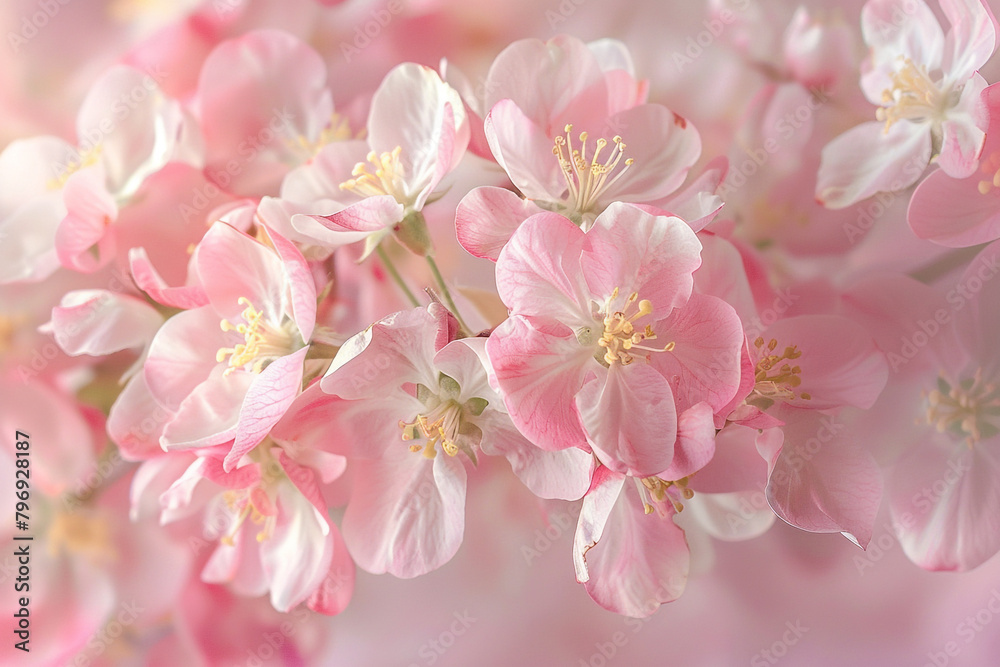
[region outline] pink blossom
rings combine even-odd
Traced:
[[[879,107],[876,112],[877,120],[856,126],[831,142],[824,150],[816,192],[818,199],[830,208],[842,208],[881,191],[900,191],[916,182],[932,158],[952,178],[965,178],[976,169],[986,127],[986,114],[979,97],[987,82],[977,72],[996,50],[997,23],[989,7],[981,0],[940,0],[941,9],[952,27],[945,35],[932,10],[921,0],[869,0],[862,11],[862,32],[872,52],[862,65],[861,86],[868,100]],[[857,146],[878,146],[875,150],[858,151]]]
[[[193,267],[209,303],[182,312],[168,319],[152,341],[144,367],[145,381],[155,401],[176,414],[165,427],[160,443],[166,448],[203,447],[234,441],[224,465],[230,471],[243,455],[263,439],[301,390],[303,363],[315,323],[315,284],[300,253],[289,242],[273,233],[269,234],[270,247],[220,222],[208,231],[193,258]]]
[[[559,214],[543,213],[530,217],[515,233],[497,261],[497,279],[500,296],[511,311],[511,317],[494,331],[486,345],[500,389],[514,424],[541,449],[591,448],[603,464],[617,472],[640,476],[655,475],[671,466],[678,429],[678,415],[703,401],[710,407],[709,416],[732,400],[740,381],[739,350],[743,341],[739,320],[731,307],[715,297],[691,294],[693,270],[700,264],[700,244],[691,229],[678,218],[656,217],[626,204],[613,204],[586,234]]]

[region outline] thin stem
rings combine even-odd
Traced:
[[[376,251],[385,268],[413,306],[420,307],[420,303],[406,284],[396,268],[381,245],[376,247]]]
[[[446,304],[448,308],[456,318],[462,330],[466,335],[471,334],[471,331],[461,316],[448,288],[432,256],[427,254],[425,257],[437,283],[441,290]]]

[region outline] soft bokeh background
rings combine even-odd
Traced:
[[[149,585],[127,585],[128,601],[150,611],[117,640],[94,644],[66,664],[178,665],[191,659],[185,645],[217,646],[212,665],[304,664],[281,650],[286,638],[295,636],[313,649],[308,664],[372,667],[528,665],[541,667],[786,665],[792,667],[1000,665],[1000,560],[995,558],[974,572],[960,575],[926,573],[907,561],[885,518],[881,518],[867,554],[840,536],[804,534],[779,522],[762,538],[738,544],[690,536],[697,568],[683,597],[644,621],[626,619],[601,610],[573,580],[571,507],[540,505],[501,464],[487,462],[471,477],[465,542],[454,562],[412,582],[358,572],[354,599],[345,613],[332,619],[292,616],[287,626],[266,614],[266,601],[234,601],[213,588],[169,583],[189,572],[198,549],[184,543],[159,545],[155,526],[127,526],[128,465],[118,465],[101,517],[117,531],[134,530],[140,547],[118,554],[115,568],[128,568]],[[774,30],[742,34],[728,24],[704,46],[691,47],[709,27],[709,2],[679,0],[505,0],[350,0],[332,8],[311,0],[9,0],[0,7],[0,34],[5,35],[0,68],[0,149],[16,137],[53,133],[72,140],[74,115],[89,85],[108,65],[120,61],[164,68],[163,87],[182,100],[192,94],[200,64],[216,43],[257,27],[280,27],[310,43],[326,58],[335,101],[340,109],[372,90],[391,67],[406,59],[437,66],[443,56],[480,82],[491,59],[512,39],[568,33],[588,40],[611,36],[624,40],[632,51],[638,73],[650,80],[651,98],[694,120],[703,136],[706,157],[728,152],[741,118],[766,76],[744,65],[734,66],[737,52],[773,46],[795,8],[803,3],[821,18],[857,28],[861,2],[759,2],[775,18]],[[75,408],[54,406],[43,391],[26,396],[13,368],[44,349],[49,373],[67,360],[33,332],[53,303],[68,289],[101,282],[63,274],[40,286],[0,289],[4,428],[48,429]],[[70,428],[51,438],[74,438],[97,459],[78,465],[81,476],[110,457],[99,432],[89,445]],[[39,436],[35,465],[61,465]],[[92,558],[92,541],[66,542],[69,553]],[[37,627],[57,623],[58,613],[35,610]],[[12,593],[8,569],[1,574],[4,610]],[[43,664],[37,656],[13,655],[14,664]],[[729,2],[738,11],[759,11],[747,2]],[[100,388],[91,388],[91,401],[100,407]],[[38,629],[32,641],[46,642],[46,630]]]

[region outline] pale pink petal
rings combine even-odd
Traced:
[[[212,306],[220,316],[234,323],[242,321],[241,314],[245,307],[239,299],[246,299],[258,310],[264,312],[266,318],[280,320],[284,314],[282,306],[285,302],[286,281],[282,262],[275,252],[246,234],[225,223],[217,222],[209,228],[195,252],[193,259],[195,270]]]
[[[297,351],[273,361],[261,373],[254,376],[248,388],[239,411],[239,420],[234,442],[231,451],[225,456],[224,467],[227,472],[233,469],[242,457],[266,437],[273,426],[278,422],[301,391],[304,359],[310,348],[304,347]]]
[[[132,276],[139,288],[145,292],[156,302],[172,308],[191,309],[208,305],[208,298],[201,286],[197,285],[174,287],[169,287],[153,266],[144,248],[139,247],[130,249],[129,254],[129,259]]]
[[[211,307],[204,307],[181,312],[167,320],[157,333],[150,346],[144,366],[144,373],[151,392],[158,402],[169,409],[176,410],[181,402],[207,377],[212,368],[217,365],[216,358],[218,349],[229,346],[230,337],[219,328],[219,317]]]
[[[327,615],[337,615],[346,608],[353,594],[355,578],[355,565],[349,554],[343,538],[336,526],[331,526],[331,532],[333,540],[333,554],[327,575],[306,601],[308,607],[314,611]]]
[[[253,377],[251,373],[239,372],[224,376],[224,367],[218,365],[206,380],[193,389],[177,408],[176,415],[165,427],[160,442],[165,450],[207,447],[221,444],[232,440],[236,435],[241,405],[250,387]]]
[[[578,522],[574,537],[573,556],[577,582],[584,583],[590,580],[590,575],[586,555],[600,541],[612,511],[628,478],[624,475],[615,473],[602,465],[595,470],[591,486],[583,500]]]
[[[716,432],[715,428],[713,410],[707,403],[702,402],[691,407],[677,416],[677,438],[670,467],[656,475],[665,480],[677,480],[690,476],[699,471],[714,458]]]
[[[329,122],[333,109],[332,99],[326,87],[326,68],[321,58],[313,49],[290,34],[276,30],[258,30],[219,45],[204,62],[198,84],[199,109],[206,148],[206,173],[221,187],[235,193],[248,196],[261,196],[275,193],[288,169],[306,157],[295,150],[295,141],[300,135],[308,141],[316,141]],[[227,168],[235,161],[235,170]]]
[[[106,290],[77,290],[65,294],[58,305],[52,311],[52,318],[49,325],[57,343],[66,353],[74,356],[81,355],[102,356],[125,349],[142,348],[148,345],[163,322],[162,316],[144,301],[131,296]]]
[[[592,325],[587,287],[584,283],[579,264],[580,251],[587,241],[583,232],[568,219],[558,214],[545,212],[534,215],[524,221],[501,252],[497,260],[496,275],[498,293],[506,306],[520,315],[546,317],[574,326]]]
[[[775,353],[780,354],[787,346],[796,345],[803,355],[793,361],[801,370],[801,384],[794,390],[800,395],[803,391],[811,396],[808,400],[793,399],[793,405],[819,410],[849,405],[866,409],[874,404],[888,380],[889,370],[885,356],[867,331],[853,320],[833,315],[805,315],[779,320],[762,333],[765,342],[773,339],[779,341]]]
[[[898,58],[908,58],[918,65],[925,65],[930,72],[941,67],[945,40],[944,34],[933,12],[923,0],[871,0],[865,3],[861,13],[862,34],[865,42],[871,49],[873,62],[863,72],[861,83],[866,96],[873,104],[882,104],[882,91],[892,88],[891,74],[899,62]]]
[[[840,209],[867,198],[880,191],[900,191],[912,185],[922,174],[931,156],[931,139],[929,126],[910,122],[896,122],[886,132],[884,122],[873,121],[861,124],[838,136],[823,149],[816,193],[819,202],[831,209]],[[859,151],[858,146],[869,146],[870,150]]]
[[[900,541],[908,557],[927,570],[964,571],[977,567],[1000,551],[1000,462],[996,439],[981,442],[972,447],[942,442],[932,436],[914,447],[894,468],[889,485],[889,502]]]
[[[769,478],[766,492],[768,501],[777,516],[792,525],[810,532],[840,532],[864,549],[869,544],[882,494],[882,478],[877,464],[869,453],[851,443],[844,432],[845,426],[829,416],[811,416],[784,427],[785,439],[779,453],[769,463]]]
[[[697,403],[705,401],[717,412],[730,402],[741,383],[741,352],[744,340],[742,325],[731,306],[716,297],[694,293],[686,305],[673,311],[670,316],[652,326],[658,337],[649,345],[664,346],[673,341],[675,347],[670,351],[649,353],[649,363],[665,377],[670,378],[678,408],[682,411]]]
[[[587,554],[587,566],[590,576],[586,588],[591,597],[602,607],[614,612],[638,618],[650,616],[663,603],[677,599],[685,589],[689,566],[689,551],[683,530],[674,523],[673,516],[664,516],[659,513],[645,514],[643,505],[633,484],[627,483],[614,506],[599,541]]]
[[[686,303],[693,285],[692,273],[701,265],[701,244],[692,229],[679,218],[652,215],[634,206],[623,203],[612,203],[596,220],[586,237],[581,262],[582,271],[591,295],[607,298],[617,287],[625,297],[633,291],[638,292],[639,298],[651,301],[653,309],[651,316],[656,319],[664,317],[672,310]]]
[[[500,252],[523,221],[542,210],[529,199],[524,199],[507,189],[488,186],[474,188],[459,202],[456,212],[456,230],[458,241],[467,251],[475,256],[496,261]]]
[[[562,133],[563,124],[570,123],[589,125],[591,121],[606,118],[609,112],[607,85],[597,57],[585,43],[574,37],[558,35],[545,42],[535,39],[518,40],[507,47],[496,57],[489,70],[486,86],[486,109],[492,109],[500,101],[507,98],[513,99],[527,117],[540,124],[549,123],[543,130],[553,135]]]
[[[965,85],[962,91],[960,100],[941,123],[942,138],[937,163],[945,173],[954,178],[964,178],[974,175],[979,165],[980,152],[983,148],[989,113],[983,95],[988,82],[977,73]]]
[[[576,402],[590,445],[601,462],[613,471],[643,477],[655,475],[669,467],[673,459],[677,428],[677,419],[672,392],[665,378],[648,365],[637,363],[626,367],[616,363],[612,365],[603,376],[585,384],[576,396]]]
[[[369,144],[376,153],[392,152],[397,146],[401,148],[400,160],[406,175],[407,195],[416,199],[415,207],[419,209],[442,176],[456,166],[468,143],[469,131],[461,98],[456,91],[442,81],[433,69],[414,63],[404,63],[391,70],[374,94],[367,126]]]
[[[508,175],[511,181],[526,198],[547,201],[557,201],[566,189],[566,182],[558,161],[552,152],[554,145],[551,135],[532,121],[513,100],[501,100],[491,109],[484,122],[486,137],[495,158]],[[558,127],[554,134],[563,134]]]
[[[272,606],[279,611],[287,612],[313,594],[327,576],[332,558],[332,540],[329,521],[299,489],[302,485],[311,485],[315,494],[319,493],[313,474],[307,469],[299,467],[282,454],[278,461],[296,485],[278,484],[276,503],[278,516],[273,534],[261,543],[260,554],[262,568],[270,584]]]
[[[93,272],[109,261],[114,250],[114,237],[107,233],[108,226],[118,218],[118,208],[114,200],[104,187],[102,169],[90,168],[78,172],[69,178],[63,192],[67,213],[56,231],[55,244],[59,260],[64,266],[85,272]]]
[[[490,417],[477,422],[483,430],[483,439],[480,446],[484,454],[504,456],[508,460],[515,475],[538,497],[551,499],[578,500],[589,488],[594,467],[594,457],[590,452],[573,447],[557,451],[546,451],[530,443],[513,426],[506,415],[492,413]]]
[[[995,51],[998,30],[997,21],[990,6],[982,0],[940,0],[941,9],[951,25],[951,29],[946,39],[942,69],[956,80],[962,81],[970,77],[988,61]]]
[[[173,418],[173,414],[161,407],[155,400],[150,393],[143,373],[138,373],[128,382],[111,407],[106,426],[109,437],[118,447],[123,459],[130,461],[146,460],[163,453],[159,442],[165,424]]]
[[[343,535],[351,555],[359,567],[373,574],[389,573],[401,578],[411,578],[425,574],[443,565],[453,557],[462,542],[464,532],[466,473],[460,460],[439,452],[433,462],[401,445],[398,449],[388,450],[383,458],[376,460],[359,460],[354,463],[354,488],[343,522]]]
[[[594,360],[590,349],[579,344],[573,332],[564,327],[530,320],[514,315],[499,326],[489,338],[486,346],[507,410],[516,427],[534,444],[546,450],[558,450],[573,447],[587,447],[587,440],[575,402],[575,396],[582,386],[587,372],[603,372],[603,368]]]
[[[55,239],[57,231],[67,214],[61,191],[34,198],[5,216],[0,222],[0,233],[3,241],[0,245],[0,283],[20,281],[38,281],[47,278],[61,266],[56,249]]]
[[[911,228],[916,236],[949,247],[969,247],[1000,238],[1000,189],[993,189],[984,196],[979,190],[979,183],[983,181],[990,182],[989,175],[978,174],[966,179],[952,179],[941,169],[930,174],[915,190],[908,209],[907,217]]]
[[[428,387],[437,385],[437,372],[431,364],[434,354],[444,345],[440,335],[448,327],[447,312],[439,306],[433,305],[427,308],[417,308],[396,313],[376,323],[347,341],[341,348],[321,382],[323,391],[349,400],[370,398],[401,387],[405,383],[421,383]]]
[[[607,119],[608,128],[620,128],[618,134],[623,138],[625,146],[624,157],[634,159],[632,166],[601,195],[601,203],[606,204],[615,201],[627,201],[646,202],[664,197],[677,190],[685,180],[689,170],[701,155],[701,139],[696,129],[682,117],[659,104],[647,104],[620,112]]]
[[[268,239],[282,262],[289,287],[289,309],[303,341],[310,341],[316,320],[316,284],[309,266],[302,254],[294,244],[274,231],[265,227],[264,229]]]
[[[760,491],[766,482],[768,466],[756,449],[757,430],[749,427],[733,424],[729,424],[719,432],[715,439],[714,456],[692,479],[690,485],[697,493],[718,494],[756,490]]]

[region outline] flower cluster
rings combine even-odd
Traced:
[[[566,565],[598,606],[640,618],[680,596],[711,541],[756,539],[778,518],[807,532],[839,533],[866,549],[884,500],[905,555],[925,570],[968,571],[1000,552],[1000,259],[1000,95],[979,72],[997,49],[998,24],[984,0],[867,0],[860,12],[860,28],[798,8],[738,11],[722,0],[712,3],[726,62],[676,58],[678,77],[646,80],[625,44],[610,38],[588,43],[569,35],[511,40],[486,66],[457,58],[432,67],[376,53],[381,76],[334,68],[322,47],[246,9],[190,8],[93,80],[76,117],[75,139],[42,135],[10,141],[0,156],[1,378],[9,404],[51,448],[35,476],[45,559],[66,559],[38,605],[71,596],[76,632],[58,639],[64,657],[78,652],[122,589],[161,575],[164,604],[194,629],[222,607],[264,626],[305,609],[336,616],[351,602],[356,571],[415,578],[448,564],[462,546],[466,526],[484,521],[466,502],[484,469],[533,495],[540,507],[560,503],[576,522]],[[717,81],[738,81],[746,110],[713,110],[719,99],[681,77],[686,67],[718,68]],[[81,490],[71,480],[106,464],[109,471]],[[127,508],[135,527],[113,525],[115,504]],[[197,635],[183,651],[204,651],[211,642]],[[311,642],[303,631],[294,650],[308,656]],[[266,595],[271,608],[238,602]],[[13,448],[0,461],[13,469]]]

